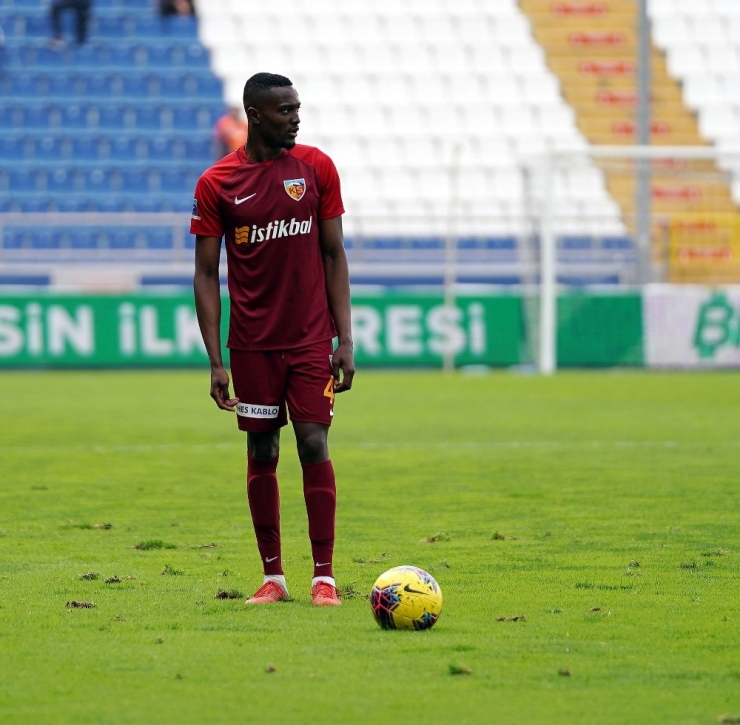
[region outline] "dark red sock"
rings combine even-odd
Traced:
[[[268,461],[256,460],[248,453],[247,478],[247,494],[258,547],[263,564],[263,570],[266,575],[278,575],[283,574],[281,558],[279,488],[276,473],[278,462],[278,457]]]
[[[334,471],[331,460],[315,464],[303,464],[303,477],[304,495],[308,517],[309,538],[311,542],[314,565],[314,577],[321,576],[333,577],[332,563],[335,533],[336,488]]]

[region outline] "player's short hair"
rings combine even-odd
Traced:
[[[250,77],[246,82],[243,94],[243,103],[245,110],[251,106],[256,106],[261,98],[273,88],[278,87],[286,87],[294,85],[290,79],[282,75],[263,72],[260,72]]]

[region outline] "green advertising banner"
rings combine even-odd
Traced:
[[[357,363],[375,365],[419,365],[440,366],[445,355],[453,355],[457,365],[484,364],[494,366],[514,365],[521,362],[521,348],[524,338],[521,302],[519,296],[511,295],[458,297],[454,308],[446,307],[439,296],[387,293],[374,296],[355,296],[352,304],[353,332]]]
[[[191,294],[74,295],[38,293],[0,297],[0,367],[163,367],[204,365],[207,361]],[[447,307],[439,295],[389,292],[353,296],[353,329],[357,365],[364,366],[440,366],[445,355],[452,355],[457,365],[511,366],[530,361],[525,353],[528,343],[522,297],[512,294],[458,296],[454,307]],[[643,365],[641,299],[637,294],[604,296],[583,294],[561,296],[558,303],[558,363],[571,366]],[[228,316],[228,299],[224,298],[222,336],[226,341]]]
[[[201,365],[207,359],[197,323],[192,296],[153,295],[129,296],[98,295],[72,296],[56,294],[0,298],[0,365],[19,367],[143,366]]]

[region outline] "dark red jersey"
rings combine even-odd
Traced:
[[[228,266],[228,285],[231,307],[228,347],[240,350],[286,350],[334,338],[335,328],[329,310],[319,238],[319,221],[344,214],[337,171],[331,159],[315,147],[296,145],[292,150],[285,150],[275,161],[251,162],[242,148],[230,154],[202,174],[196,187],[190,230],[192,234],[217,237],[225,236]]]

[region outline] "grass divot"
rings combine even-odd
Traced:
[[[472,669],[466,665],[456,664],[449,664],[449,675],[472,675]]]
[[[361,557],[353,557],[352,560],[354,563],[363,564],[377,564],[381,563],[390,557],[390,553],[386,552],[383,552],[376,558],[369,559]]]
[[[219,600],[236,599],[242,599],[245,595],[241,592],[235,589],[231,589],[229,590],[219,590],[216,594],[214,598]]]
[[[427,543],[434,543],[446,541],[450,540],[449,534],[445,531],[440,531],[435,534],[429,537],[422,539],[422,542]]]
[[[150,540],[147,540],[140,542],[132,547],[134,549],[144,551],[164,549],[175,549],[177,548],[175,544],[167,543],[158,539],[154,539]]]

